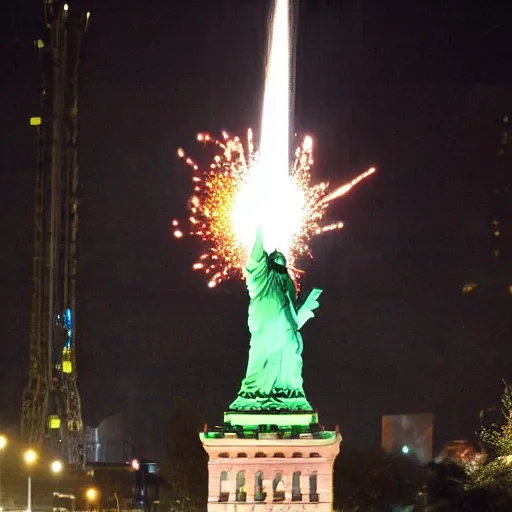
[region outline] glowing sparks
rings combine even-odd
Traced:
[[[188,218],[189,234],[196,236],[208,244],[208,251],[200,256],[198,261],[193,265],[193,269],[203,271],[209,278],[208,286],[212,287],[236,273],[241,267],[243,256],[242,247],[237,241],[232,222],[232,210],[240,187],[247,175],[248,165],[246,158],[252,161],[252,134],[249,130],[247,155],[242,143],[237,137],[231,138],[224,132],[222,141],[214,139],[209,134],[199,134],[196,140],[216,146],[218,151],[207,169],[200,171],[198,165],[180,148],[177,153],[193,171],[194,192],[189,201],[190,218]],[[173,221],[174,236],[181,238],[183,234],[177,221]]]
[[[212,287],[233,276],[241,276],[248,250],[254,241],[257,225],[262,227],[265,249],[269,252],[276,249],[284,253],[287,258],[289,269],[299,276],[301,272],[293,266],[300,257],[311,255],[309,243],[313,236],[342,228],[342,221],[323,225],[324,216],[331,201],[347,193],[358,183],[376,170],[370,169],[350,182],[329,193],[329,183],[311,184],[313,144],[311,137],[307,137],[296,151],[291,170],[289,154],[291,59],[290,8],[288,0],[276,0],[272,24],[265,84],[259,153],[255,153],[251,130],[244,145],[238,137],[231,138],[224,132],[222,140],[216,140],[208,134],[198,134],[197,141],[215,146],[217,151],[207,169],[202,169],[180,148],[177,155],[192,169],[193,194],[189,201],[188,233],[201,239],[208,248],[193,265],[194,269],[205,273],[209,277],[208,286]],[[176,220],[171,223],[174,234],[178,239],[184,237],[185,231]]]
[[[245,144],[237,137],[232,138],[224,133],[223,140],[217,140],[206,134],[200,134],[197,140],[214,146],[217,150],[208,168],[202,170],[182,149],[178,149],[178,156],[185,161],[192,171],[193,193],[188,203],[189,212],[186,231],[176,219],[172,221],[174,236],[180,239],[186,234],[198,237],[208,248],[193,265],[193,269],[204,273],[209,277],[208,286],[212,288],[221,282],[232,277],[241,277],[249,245],[254,237],[255,212],[262,219],[261,212],[268,207],[268,195],[258,196],[253,193],[251,197],[244,195],[254,175],[253,166],[259,166],[259,155],[255,152],[250,129]],[[348,183],[330,193],[328,182],[311,185],[311,167],[313,163],[313,143],[311,137],[306,137],[302,145],[296,150],[295,159],[288,176],[286,187],[296,192],[297,199],[295,206],[285,201],[289,217],[294,219],[295,229],[287,252],[289,267],[300,276],[300,271],[293,268],[299,258],[312,255],[309,244],[312,237],[344,227],[342,222],[323,224],[324,217],[331,201],[347,193],[358,183],[375,172],[373,167]],[[247,204],[256,197],[259,201],[258,211],[253,210],[254,204]],[[284,219],[273,217],[274,225],[280,225]],[[254,218],[243,217],[248,211]],[[245,202],[246,210],[239,206]]]
[[[355,185],[375,172],[377,170],[373,167],[365,172],[354,179],[350,182],[340,187],[330,194],[323,199],[324,202],[328,202],[333,200],[344,195],[350,191]]]

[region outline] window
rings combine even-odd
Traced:
[[[295,458],[302,458],[302,456],[303,456],[301,452],[293,452],[292,457]]]
[[[263,485],[263,473],[260,471],[256,473],[255,477],[255,481],[254,500],[257,502],[261,502],[265,501],[266,497],[266,493],[264,492]]]
[[[262,452],[257,452],[255,455],[256,458],[262,458],[266,457],[266,454]]]
[[[239,502],[245,502],[247,499],[247,495],[245,489],[245,471],[239,471],[236,476],[236,501]]]
[[[301,484],[301,471],[297,471],[293,473],[292,480],[292,501],[302,501]]]
[[[309,456],[311,457],[309,458],[319,458],[320,456],[321,455],[317,452],[311,452]]]
[[[276,458],[285,458],[285,454],[281,452],[276,452],[273,457]]]
[[[309,501],[312,502],[317,502],[319,501],[319,497],[317,491],[317,473],[316,471],[312,473],[311,474],[309,478]]]
[[[219,498],[219,502],[226,502],[229,500],[228,481],[228,472],[224,471],[222,471],[220,475],[220,481]]]
[[[241,452],[237,454],[237,457],[240,458],[247,458],[247,453],[243,452]]]
[[[225,452],[221,452],[220,454],[219,452],[219,458],[229,458],[229,453]]]
[[[283,480],[282,475],[279,471],[275,477],[273,481],[273,501],[276,502],[281,502],[285,500],[285,495],[284,484]]]

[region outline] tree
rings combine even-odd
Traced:
[[[165,510],[172,512],[194,512],[200,510],[204,510],[207,498],[207,463],[208,459],[199,438],[199,424],[196,412],[191,404],[183,398],[177,398],[175,402],[168,424],[165,455],[162,467],[162,473],[166,481],[162,494],[162,500]]]
[[[501,400],[503,421],[502,425],[494,424],[489,427],[482,427],[480,434],[480,438],[484,445],[491,448],[497,458],[512,456],[512,385],[506,382]]]
[[[427,504],[425,511],[432,512],[505,512],[512,510],[512,385],[505,383],[505,389],[501,400],[503,422],[495,422],[487,427],[482,427],[479,435],[484,451],[473,451],[471,456],[467,456],[469,443],[465,442],[451,442],[451,446],[459,446],[460,450],[454,451],[446,450],[443,462],[429,464],[429,478],[425,490]]]
[[[426,470],[414,460],[408,457],[400,455],[392,455],[380,450],[372,452],[350,452],[342,448],[341,452],[336,461],[334,471],[334,498],[336,510],[375,512],[394,508],[410,506],[415,503],[417,496],[426,480]]]
[[[469,477],[463,466],[451,460],[448,459],[440,463],[430,463],[428,467],[429,471],[429,477],[425,488],[425,492],[427,499],[427,510],[433,512],[450,511],[459,510],[459,506],[466,491],[465,485],[468,483]]]
[[[479,435],[482,443],[490,455],[488,460],[471,471],[471,479],[468,489],[472,491],[485,489],[494,500],[498,502],[495,506],[495,510],[512,510],[512,384],[505,382],[505,387],[501,399],[502,424],[494,423],[488,427],[482,427]]]
[[[505,389],[501,400],[503,421],[500,425],[497,421],[488,427],[482,427],[479,436],[485,450],[479,459],[468,461],[462,457],[448,458],[441,463],[430,465],[431,475],[426,489],[429,512],[449,512],[453,511],[474,512],[504,512],[512,510],[512,385],[505,383]]]

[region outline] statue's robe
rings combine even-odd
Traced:
[[[302,367],[302,355],[303,345],[295,305],[295,288],[289,275],[275,270],[270,264],[268,256],[260,245],[262,250],[254,250],[248,259],[244,271],[250,299],[248,319],[248,324],[251,337],[247,371],[237,398],[230,406],[230,410],[312,410],[303,390]]]

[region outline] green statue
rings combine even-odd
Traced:
[[[302,305],[298,305],[296,288],[286,266],[286,259],[282,253],[275,251],[269,255],[264,250],[262,229],[258,228],[254,245],[247,261],[244,273],[250,298],[248,324],[251,337],[247,371],[236,400],[230,405],[230,410],[247,411],[261,410],[300,411],[311,411],[312,407],[307,400],[303,389],[302,368],[303,341],[299,331],[309,318],[314,317],[314,311],[319,305],[317,299],[321,293],[320,289],[314,288]]]

